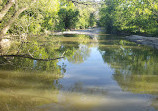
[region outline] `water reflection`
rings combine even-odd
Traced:
[[[63,86],[62,85],[58,83],[58,79],[63,77],[63,76],[66,71],[66,65],[64,64],[59,65],[57,64],[59,60],[50,61],[44,62],[46,61],[33,60],[28,58],[18,57],[0,57],[0,110],[3,111],[33,111],[37,110],[36,106],[59,101],[58,100],[59,89]],[[57,50],[61,47],[58,41],[51,40],[46,45],[45,40],[41,40],[37,43],[38,40],[30,42],[29,42],[16,42],[18,41],[13,42],[11,48],[2,53],[4,54],[3,55],[7,54],[8,55],[28,55],[33,57],[42,59],[53,58],[59,57],[63,52]]]
[[[108,63],[115,71],[114,75],[113,73],[113,78],[116,80],[123,90],[128,91],[130,91],[134,93],[153,94],[158,94],[157,90],[157,86],[156,86],[158,78],[158,67],[157,69],[158,63],[158,51],[146,47],[142,47],[141,50],[132,48],[125,48],[124,45],[126,44],[121,44],[120,47],[111,49],[101,47],[99,50],[104,52],[105,53],[101,53],[103,58],[104,62]]]
[[[130,45],[132,46],[134,44],[129,44],[130,42],[124,40],[120,40],[118,43],[120,44],[120,46],[116,48],[99,47],[99,49],[102,53],[101,52],[104,62],[109,64],[112,69],[114,69],[114,73],[113,76],[114,80],[116,80],[118,84],[124,92],[125,91],[131,92],[137,94],[150,94],[153,96],[152,104],[157,110],[158,100],[157,102],[158,90],[157,84],[158,82],[158,67],[157,69],[158,63],[158,51],[150,48],[148,47],[142,47],[138,45],[138,47],[141,47],[141,49],[135,48],[131,48]],[[146,95],[147,98],[150,95]],[[128,45],[129,45],[129,47],[125,47]]]
[[[0,57],[0,99],[1,97],[0,103],[1,111],[11,111],[9,110],[16,111],[23,111],[40,110],[40,109],[35,107],[44,104],[58,102],[59,89],[60,89],[64,86],[58,82],[60,78],[63,78],[64,74],[65,72],[66,74],[66,65],[63,63],[59,65],[60,64],[56,64],[60,61],[59,60],[47,61],[48,62],[43,61],[33,60],[28,58],[18,57]],[[57,37],[53,37],[59,41],[53,40],[55,39],[50,40],[50,36],[47,41],[43,38],[39,39],[38,37],[35,41],[29,42],[16,42],[18,41],[13,42],[11,48],[6,51],[3,52],[3,55],[16,55],[14,54],[21,55],[27,55],[32,56],[35,58],[47,59],[48,58],[54,58],[58,57],[65,52],[65,56],[70,59],[68,60],[75,63],[80,63],[82,62],[88,57],[86,52],[90,49],[84,45],[77,45],[81,43],[83,44],[85,43],[84,36],[80,36],[82,37],[79,37],[79,42],[75,42],[76,45],[72,47],[68,46],[62,40],[62,44],[60,44],[60,39]],[[87,36],[85,39],[88,40]],[[76,58],[76,60],[73,59]],[[77,58],[80,57],[79,59]]]
[[[58,101],[57,96],[59,93],[58,88],[58,84],[56,84],[55,80],[60,78],[63,77],[59,75],[45,74],[26,73],[5,71],[0,71],[0,105],[1,111],[28,111],[35,110],[35,106],[45,104],[52,102],[56,102]]]
[[[73,63],[76,64],[84,62],[89,56],[90,52],[90,50],[88,46],[81,44],[80,44],[78,49],[74,51],[72,56],[67,57],[68,61]]]
[[[30,54],[35,57],[40,58],[53,58],[61,56],[64,53],[65,58],[60,60],[46,61],[48,62],[16,57],[0,57],[0,99],[0,106],[3,111],[11,110],[20,111],[59,111],[106,111],[143,111],[156,110],[158,106],[157,98],[158,90],[157,84],[158,76],[158,52],[148,47],[141,46],[131,42],[126,41],[123,37],[116,37],[112,35],[87,36],[83,35],[68,35],[64,36],[48,37],[48,40],[38,38],[38,42],[21,44],[16,47],[11,47],[8,52],[10,54],[16,54],[19,48],[18,54]],[[51,42],[47,41],[51,40]]]

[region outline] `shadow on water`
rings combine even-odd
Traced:
[[[43,59],[48,58],[55,58],[60,56],[64,53],[65,58],[60,60],[48,61],[47,62],[43,61],[31,60],[26,58],[12,57],[0,57],[0,106],[2,111],[63,111],[106,111],[146,111],[158,109],[158,89],[157,85],[158,81],[158,51],[144,46],[138,45],[132,42],[127,41],[122,37],[111,35],[95,35],[91,36],[81,35],[67,35],[61,36],[49,37],[38,39],[38,43],[35,39],[33,42],[24,43],[14,42],[12,47],[7,51],[5,51],[5,54],[30,54],[34,57]]]

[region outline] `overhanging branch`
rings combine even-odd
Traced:
[[[34,60],[43,61],[50,61],[59,59],[64,58],[64,56],[56,58],[44,59],[35,58],[27,54],[23,55],[0,55],[0,57],[19,57],[26,58]]]

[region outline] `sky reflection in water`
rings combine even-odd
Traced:
[[[143,94],[134,94],[131,92],[126,92],[122,91],[122,88],[118,85],[117,81],[113,79],[113,74],[115,74],[115,69],[113,68],[105,62],[104,61],[98,49],[98,47],[92,47],[90,52],[90,56],[83,63],[79,64],[74,64],[70,62],[67,60],[63,60],[58,63],[60,64],[64,63],[66,66],[66,72],[63,79],[59,80],[59,83],[63,85],[61,92],[62,93],[63,91],[75,93],[81,93],[81,99],[84,94],[85,97],[86,95],[87,100],[93,101],[97,101],[96,100],[88,96],[94,96],[100,101],[98,107],[95,107],[90,110],[106,111],[104,110],[111,111],[140,111],[153,110],[155,109],[151,106],[151,102],[153,98],[151,95]],[[72,104],[72,103],[77,100],[74,98],[75,99],[68,102],[71,102],[68,104]],[[68,96],[68,98],[71,97],[72,96]],[[82,103],[80,99],[79,101]],[[66,97],[63,98],[67,98],[67,95]]]

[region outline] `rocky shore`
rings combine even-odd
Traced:
[[[135,35],[130,35],[132,36],[127,36],[126,39],[130,41],[135,42],[139,44],[140,44],[153,47],[153,48],[158,49],[158,38],[154,37],[147,37]]]

